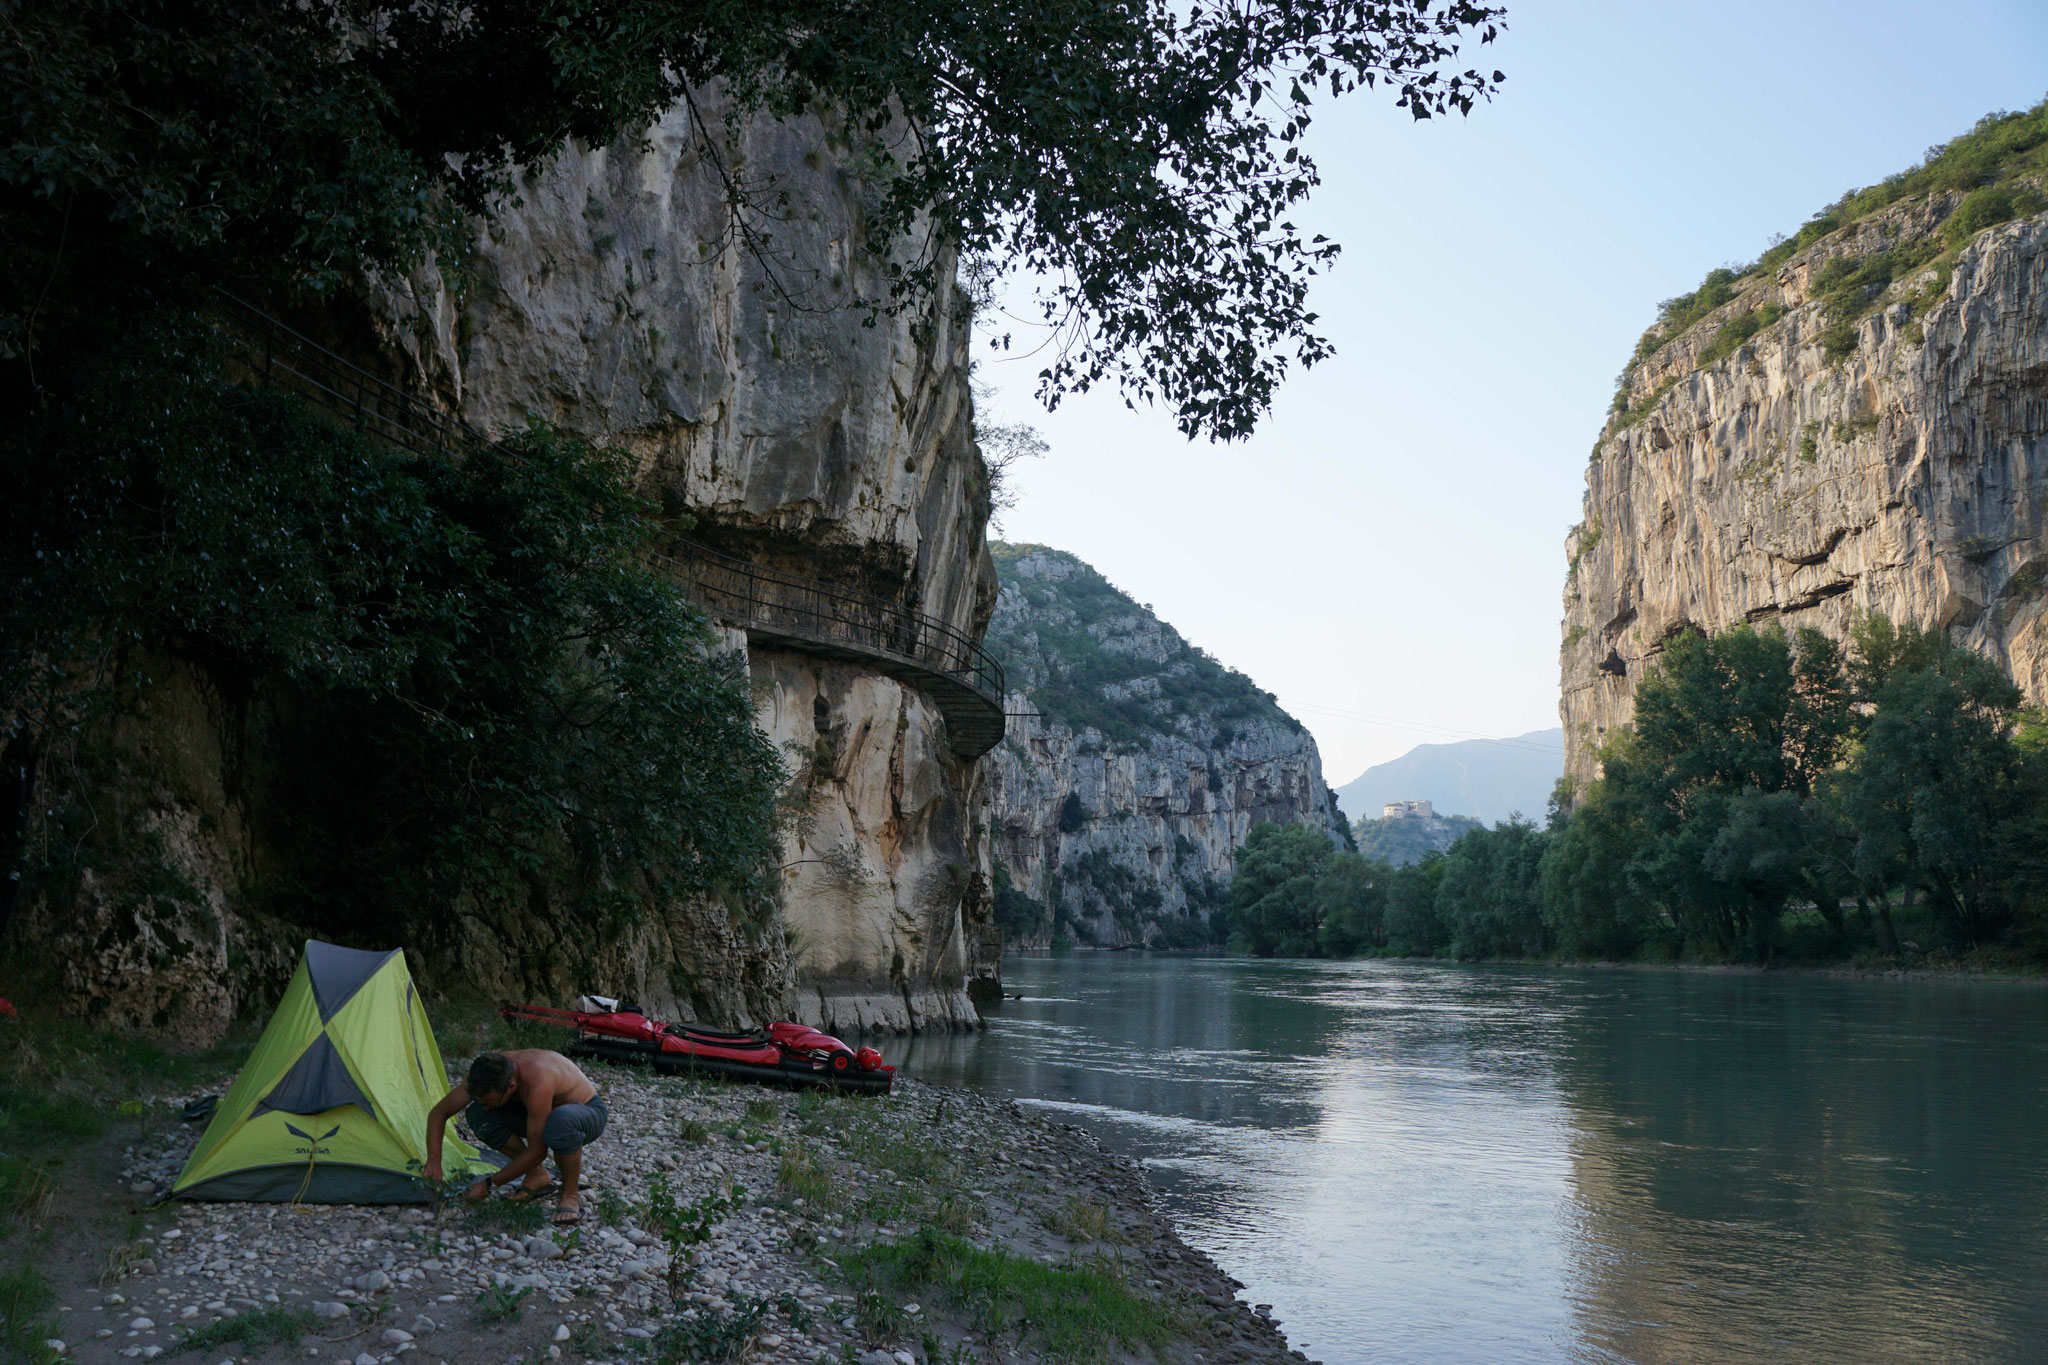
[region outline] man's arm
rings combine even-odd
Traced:
[[[427,1122],[425,1175],[427,1179],[437,1181],[442,1178],[442,1151],[447,1121],[467,1107],[469,1100],[466,1083],[458,1083],[431,1111]]]

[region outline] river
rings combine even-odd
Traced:
[[[2048,991],[2025,983],[1636,970],[1265,961],[1127,953],[1007,958],[1004,1000],[980,1036],[914,1040],[903,1060],[910,1075],[1017,1097],[1084,1127],[1143,1165],[1188,1240],[1211,1254],[1312,1358],[1328,1362],[2041,1360],[2048,1357]]]

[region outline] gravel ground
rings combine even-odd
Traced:
[[[1238,1300],[1240,1286],[1177,1237],[1132,1164],[1105,1152],[1082,1130],[1050,1123],[1011,1103],[900,1079],[891,1097],[839,1096],[690,1081],[593,1065],[613,1114],[605,1137],[586,1149],[584,1224],[573,1234],[546,1226],[540,1210],[448,1203],[437,1208],[151,1203],[182,1166],[200,1126],[161,1123],[133,1139],[120,1162],[68,1162],[54,1215],[77,1215],[49,1255],[67,1357],[108,1365],[175,1355],[207,1365],[290,1358],[355,1365],[392,1365],[410,1355],[448,1365],[532,1365],[555,1360],[676,1365],[693,1359],[852,1365],[994,1365],[1052,1359],[1300,1362],[1260,1307]],[[896,1246],[970,1245],[1022,1263],[1088,1276],[1151,1316],[1152,1333],[1054,1341],[990,1297],[876,1276],[870,1264]],[[301,1339],[261,1345],[226,1335],[292,1312],[312,1328]],[[695,1207],[681,1237],[666,1241],[651,1182],[658,1172],[676,1206]]]

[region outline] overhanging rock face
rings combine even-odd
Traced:
[[[771,569],[685,541],[655,561],[673,573],[699,605],[724,624],[743,631],[752,643],[854,663],[911,685],[931,700],[945,720],[949,747],[961,759],[977,759],[999,743],[1004,733],[1004,669],[975,638],[907,605],[855,591],[825,581]]]
[[[1582,783],[1596,775],[1598,747],[1631,719],[1635,686],[1674,632],[1692,627],[1714,632],[1744,622],[1816,627],[1837,639],[1865,611],[1934,628],[1999,662],[2036,704],[2048,695],[2048,215],[1990,228],[1962,248],[1945,291],[1930,301],[1931,271],[1898,280],[1857,326],[1855,352],[1831,362],[1821,340],[1831,321],[1814,285],[1830,259],[1864,256],[1928,238],[1961,200],[1953,195],[1903,204],[1816,244],[1666,345],[1633,373],[1626,392],[1636,420],[1610,424],[1588,469],[1583,521],[1568,539],[1561,667],[1568,775]],[[1730,317],[1768,304],[1786,311],[1728,356],[1700,366],[1699,357]]]
[[[974,650],[995,598],[985,476],[973,442],[966,305],[949,283],[924,313],[865,325],[854,296],[886,297],[887,281],[857,250],[863,188],[832,155],[816,121],[748,119],[726,154],[787,190],[800,209],[778,224],[770,261],[737,249],[720,183],[679,110],[640,138],[561,157],[522,187],[523,200],[481,242],[477,283],[459,302],[429,275],[375,298],[372,319],[394,376],[488,433],[524,425],[532,416],[637,453],[646,490],[694,525],[670,550],[692,584],[708,564],[761,581],[812,583],[826,593],[884,604],[916,629],[835,633],[763,601],[705,600],[720,622],[744,632],[766,730],[784,750],[798,814],[785,856],[785,908],[796,987],[783,1006],[803,1019],[849,1029],[974,1025],[965,985],[995,970],[986,924],[989,873],[977,756],[1002,736],[1001,679]]]

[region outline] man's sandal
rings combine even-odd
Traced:
[[[506,1199],[507,1203],[523,1205],[538,1203],[559,1192],[560,1184],[552,1181],[546,1185],[537,1187],[518,1186]]]
[[[580,1224],[581,1218],[580,1207],[565,1207],[558,1209],[551,1219],[551,1223],[555,1226],[564,1227],[572,1227]]]

